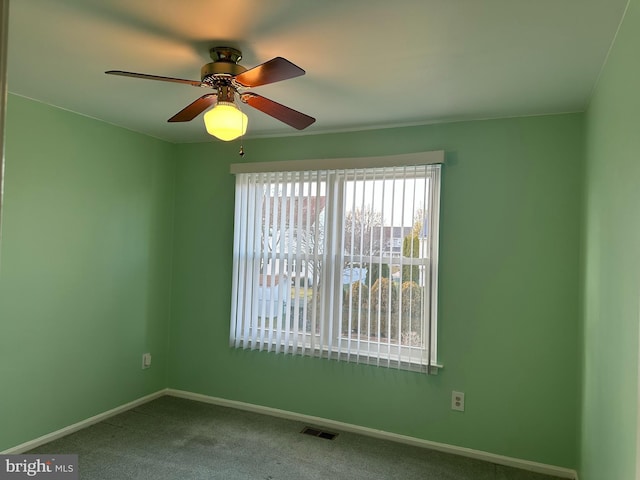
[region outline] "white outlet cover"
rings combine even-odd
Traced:
[[[452,393],[451,406],[452,410],[460,411],[464,411],[465,407],[465,395],[463,392],[453,391]]]
[[[151,365],[151,354],[149,353],[144,353],[142,357],[142,368],[145,369],[150,367]]]

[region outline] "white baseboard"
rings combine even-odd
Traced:
[[[126,411],[158,398],[167,394],[167,390],[164,389],[159,391],[99,414],[86,419],[45,435],[16,446],[4,451],[0,452],[0,454],[20,454],[47,443],[65,436]]]
[[[166,394],[172,396],[259,413],[310,424],[320,427],[328,427],[338,430],[425,448],[453,454],[543,474],[574,480],[579,480],[575,470],[504,456],[467,448],[430,441],[336,421],[258,405],[209,396],[175,389],[167,389]]]

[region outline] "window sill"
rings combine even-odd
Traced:
[[[309,345],[295,345],[291,342],[288,346],[273,342],[263,341],[258,339],[254,342],[245,342],[241,341],[236,345],[233,341],[231,345],[240,348],[288,354],[293,354],[311,356],[318,358],[323,358],[382,367],[407,371],[426,373],[430,375],[437,375],[444,365],[437,363],[433,363],[429,365],[404,360],[395,358],[380,358],[375,356],[354,352],[334,350],[330,350],[326,347],[322,348],[315,347],[313,348]]]

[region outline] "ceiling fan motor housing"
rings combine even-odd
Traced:
[[[210,56],[214,61],[205,65],[201,68],[201,78],[202,82],[211,84],[218,83],[214,81],[214,77],[234,77],[248,70],[237,63],[242,57],[241,51],[230,47],[214,47],[210,49]]]

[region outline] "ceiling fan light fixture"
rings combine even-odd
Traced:
[[[215,106],[204,114],[204,121],[207,132],[211,135],[223,141],[231,141],[245,134],[247,129],[248,117],[244,113],[239,110],[233,102],[219,101]]]
[[[247,116],[238,109],[235,103],[237,97],[244,103],[286,124],[299,130],[305,129],[315,122],[314,118],[248,90],[257,87],[297,77],[305,74],[304,70],[282,57],[276,57],[249,70],[237,62],[243,57],[241,51],[231,47],[214,47],[209,51],[213,61],[201,67],[201,80],[193,80],[117,70],[108,70],[105,74],[190,85],[194,87],[212,89],[214,93],[206,93],[191,103],[167,120],[169,122],[189,122],[211,107],[204,115],[205,126],[208,133],[224,141],[230,141],[245,134],[247,127]]]

